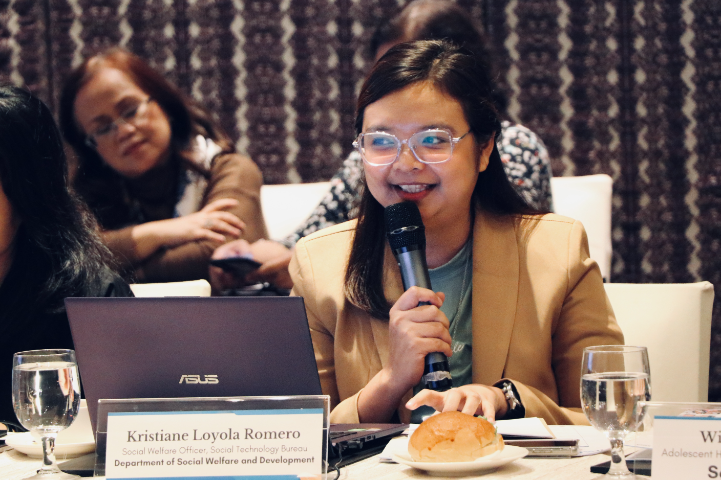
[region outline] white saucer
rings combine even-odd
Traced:
[[[430,474],[441,474],[447,476],[461,476],[494,469],[513,462],[528,455],[528,450],[524,448],[506,445],[503,450],[495,452],[489,455],[477,459],[471,462],[445,462],[441,463],[425,462],[417,462],[413,461],[407,449],[408,444],[406,438],[402,441],[399,439],[395,445],[392,454],[392,459],[398,463],[410,466],[417,469],[422,470]]]
[[[72,458],[95,451],[95,445],[92,436],[88,439],[79,439],[66,443],[60,438],[56,442],[54,452],[58,460]],[[5,443],[21,453],[33,458],[43,458],[42,445],[34,440],[30,432],[22,433],[8,433],[5,438]]]

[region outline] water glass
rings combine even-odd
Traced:
[[[613,479],[636,479],[635,475],[628,470],[623,452],[623,443],[627,434],[636,430],[642,423],[645,412],[645,403],[651,399],[650,371],[646,347],[630,346],[596,346],[585,348],[583,355],[581,387],[581,400],[584,413],[594,427],[604,432],[611,442],[611,467],[604,478]]]
[[[54,453],[55,440],[58,433],[69,426],[77,415],[80,403],[80,387],[74,350],[36,350],[16,353],[13,360],[12,395],[14,410],[19,421],[36,438],[41,438],[43,450],[43,465],[37,474],[25,480],[38,480],[75,479],[80,477],[62,472],[56,464]]]

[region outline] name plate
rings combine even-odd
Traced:
[[[227,479],[277,479],[320,478],[324,472],[324,446],[327,408],[281,408],[277,403],[267,409],[227,409],[180,411],[170,411],[166,408],[153,411],[148,401],[138,400],[143,406],[142,411],[107,411],[104,438],[104,473],[108,480],[119,479]],[[195,399],[195,404],[202,403],[203,399]]]
[[[652,479],[657,480],[700,479],[721,478],[721,418],[707,417],[675,416],[655,416],[653,426]]]

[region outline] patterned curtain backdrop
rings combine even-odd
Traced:
[[[536,130],[548,146],[555,176],[606,173],[614,178],[613,227],[613,280],[619,282],[689,282],[708,279],[716,286],[712,347],[711,399],[721,401],[721,2],[713,0],[457,0],[484,29],[493,51],[498,85],[508,94],[510,118]],[[355,95],[370,64],[366,46],[376,23],[407,2],[401,0],[0,0],[0,80],[28,87],[56,109],[59,92],[66,74],[86,56],[119,44],[144,57],[210,111],[262,169],[266,183],[306,182],[328,180],[352,146]]]

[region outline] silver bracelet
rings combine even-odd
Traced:
[[[525,417],[525,408],[521,402],[519,395],[515,387],[511,381],[505,380],[499,385],[503,393],[508,405],[508,409],[503,419],[512,419]]]

